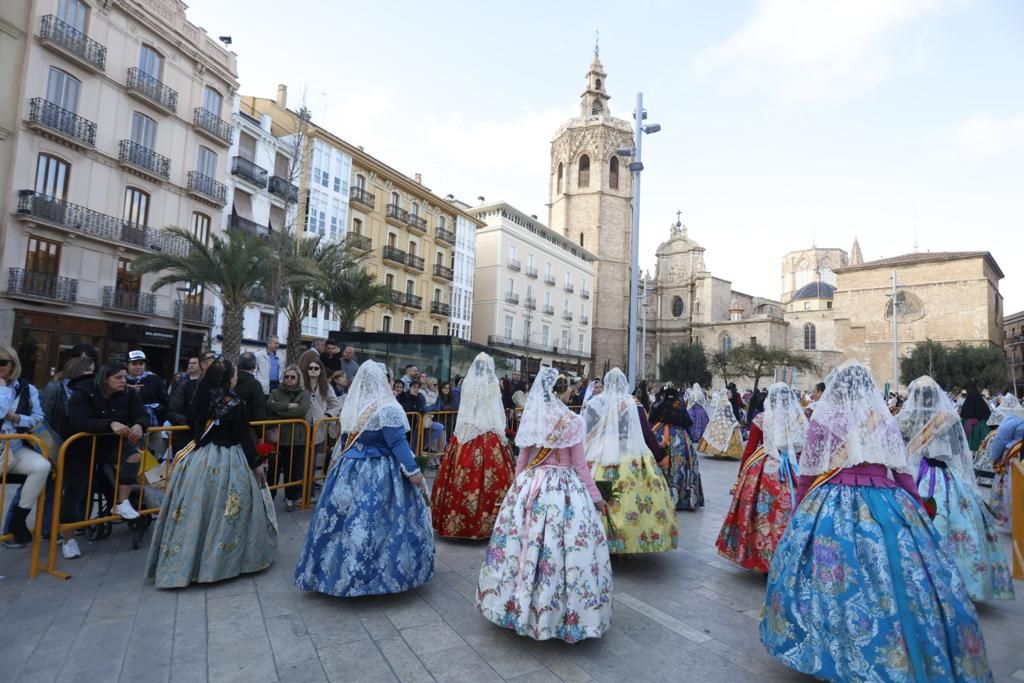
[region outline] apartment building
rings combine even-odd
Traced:
[[[1005,316],[1003,322],[1004,345],[1007,355],[1009,370],[1009,382],[1013,392],[1019,396],[1024,392],[1024,310]]]
[[[468,213],[433,193],[418,174],[412,179],[311,121],[305,127],[303,154],[309,156],[299,180],[299,215],[304,217],[303,232],[323,235],[333,241],[346,240],[366,256],[365,269],[393,290],[392,306],[376,306],[359,317],[352,331],[378,331],[411,334],[446,335],[449,330],[457,237],[458,217],[477,227],[480,223]],[[243,96],[242,106],[271,117],[272,122],[293,133],[301,128],[299,116],[287,107],[287,89],[281,85],[275,99]],[[313,306],[302,327],[303,337],[325,336],[339,327],[328,308]]]
[[[233,102],[232,124],[237,132],[229,154],[230,168],[226,183],[228,201],[223,210],[222,223],[226,229],[236,229],[258,236],[268,236],[272,233],[294,231],[299,189],[294,182],[301,170],[293,162],[297,153],[295,136],[275,125],[269,115],[241,108],[241,99],[236,95]],[[256,350],[263,348],[267,339],[274,335],[284,338],[287,331],[287,319],[280,307],[275,319],[273,293],[262,289],[258,299],[244,311],[242,350]],[[222,305],[218,300],[215,304],[218,324],[214,328],[215,347],[222,332]]]
[[[451,302],[451,311],[449,320],[448,335],[467,341],[471,340],[473,292],[475,276],[475,245],[477,225],[462,213],[455,216],[455,237]],[[469,205],[455,199],[451,194],[447,198],[451,204],[464,211],[470,209]]]
[[[576,374],[588,374],[592,360],[591,329],[595,257],[588,251],[542,224],[537,219],[502,201],[469,209],[469,213],[486,224],[476,231],[476,260],[472,325],[472,341],[522,352],[526,371],[534,373],[542,366],[551,366]]]
[[[40,0],[32,4],[29,39],[21,69],[11,173],[3,192],[11,210],[5,212],[0,301],[0,338],[18,348],[26,376],[42,385],[63,362],[73,344],[86,341],[98,347],[104,359],[124,357],[130,348],[144,348],[154,370],[167,377],[174,371],[179,312],[183,320],[184,352],[196,352],[207,340],[214,318],[211,295],[186,283],[150,291],[155,275],[140,276],[132,271],[136,255],[154,250],[185,254],[188,243],[167,234],[166,227],[184,227],[205,238],[215,228],[227,198],[223,180],[234,131],[225,119],[237,83],[236,56],[186,19],[183,4],[151,0],[88,3],[81,0]]]

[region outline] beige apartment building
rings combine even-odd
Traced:
[[[474,225],[483,224],[452,202],[438,196],[423,184],[420,174],[409,177],[311,121],[303,127],[295,111],[288,108],[286,87],[281,85],[275,99],[242,96],[242,109],[257,115],[268,114],[274,124],[291,133],[303,130],[303,171],[299,179],[299,214],[308,217],[298,226],[305,234],[319,234],[332,241],[347,240],[358,250],[368,255],[365,268],[393,290],[392,306],[378,306],[361,316],[352,331],[448,335],[451,309],[457,222],[468,220]],[[303,338],[323,336],[339,328],[328,307],[312,305],[302,327]]]
[[[473,294],[472,341],[521,352],[524,372],[536,373],[541,366],[552,366],[577,375],[606,372],[607,368],[592,368],[592,331],[595,257],[577,244],[505,202],[495,202],[470,209],[470,213],[484,223],[476,235],[476,267]]]
[[[223,180],[234,130],[229,123],[231,97],[237,86],[236,56],[186,19],[183,3],[176,0],[121,0],[117,2],[86,2],[82,0],[40,0],[32,5],[26,49],[17,78],[21,91],[3,94],[16,100],[15,126],[4,143],[14,156],[3,194],[5,203],[0,304],[0,340],[12,342],[20,353],[25,374],[41,385],[61,366],[73,344],[86,341],[99,348],[104,359],[124,357],[130,348],[144,348],[153,370],[167,377],[174,371],[179,312],[184,320],[183,348],[194,353],[205,343],[214,320],[210,294],[186,284],[150,291],[155,275],[139,276],[132,271],[136,256],[155,250],[185,254],[187,243],[166,234],[166,227],[184,227],[204,238],[216,229],[227,196]]]

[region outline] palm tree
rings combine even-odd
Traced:
[[[210,235],[209,244],[200,241],[188,230],[172,228],[167,232],[188,242],[189,248],[187,255],[177,256],[163,252],[143,254],[134,261],[134,270],[139,273],[160,273],[151,289],[155,291],[162,287],[179,282],[191,282],[209,288],[221,301],[224,311],[222,353],[229,358],[236,358],[240,351],[243,328],[244,309],[252,303],[261,285],[269,277],[270,251],[265,240],[239,230],[229,230],[226,236]]]
[[[361,314],[377,305],[390,305],[392,301],[392,292],[390,287],[377,281],[375,275],[367,272],[359,263],[353,263],[330,279],[322,292],[322,300],[331,306],[334,315],[339,322],[341,331],[349,330]]]
[[[337,272],[335,264],[346,262],[348,258],[346,249],[343,243],[330,242],[317,235],[312,235],[293,241],[294,249],[285,255],[280,266],[287,295],[283,309],[288,320],[286,357],[288,363],[296,363],[301,352],[301,322],[309,313],[308,307],[311,300],[321,300],[321,291],[328,283],[333,273]]]

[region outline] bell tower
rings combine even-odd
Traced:
[[[615,150],[632,147],[633,127],[627,122],[610,114],[606,75],[596,45],[594,55],[586,74],[586,86],[580,97],[580,116],[568,120],[558,129],[552,142],[549,184],[549,226],[596,256],[592,340],[593,362],[591,366],[597,372],[603,372],[606,365],[625,368],[627,363],[627,334],[629,289],[630,233],[633,188],[627,159],[618,157]]]

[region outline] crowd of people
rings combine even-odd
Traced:
[[[734,384],[710,393],[696,383],[681,391],[669,382],[653,394],[644,382],[633,388],[618,367],[598,379],[571,382],[553,368],[498,378],[492,357],[479,353],[464,378],[442,383],[409,364],[395,377],[373,359],[359,364],[351,347],[315,343],[294,365],[282,362],[274,338],[265,350],[229,361],[210,351],[190,359],[185,373],[168,390],[137,349],[123,362],[100,363],[93,349],[82,347],[42,393],[22,380],[14,350],[0,346],[0,400],[4,433],[29,433],[44,424],[65,438],[80,431],[100,436],[76,442],[66,458],[60,520],[79,521],[93,505],[84,499],[91,455],[118,474],[110,481],[112,511],[128,521],[140,515],[133,503],[148,427],[170,424],[187,427],[187,437],[161,446],[173,462],[150,547],[146,573],[160,589],[260,572],[277,560],[277,523],[272,486],[284,479],[284,508],[293,511],[301,500],[307,460],[326,473],[293,578],[297,588],[342,597],[397,593],[422,585],[434,577],[435,538],[488,540],[477,581],[476,606],[485,619],[527,637],[574,642],[603,635],[612,623],[613,558],[674,551],[680,544],[676,513],[704,507],[698,456],[738,459],[739,469],[716,545],[720,554],[746,570],[768,574],[760,639],[771,655],[795,670],[826,680],[991,680],[974,601],[1014,599],[1014,588],[998,527],[1007,524],[1008,471],[1024,440],[1024,409],[1011,393],[988,398],[975,390],[950,395],[929,376],[914,380],[904,396],[883,396],[865,367],[851,360],[806,395],[781,382],[741,395]],[[49,478],[50,464],[23,441],[12,441],[8,470],[25,476],[9,520],[13,548],[32,541],[26,522]],[[980,452],[996,475],[988,503],[975,479]],[[419,450],[443,451],[432,486],[428,487]],[[73,531],[62,535],[65,558],[81,555]],[[264,420],[289,420],[267,430]]]

